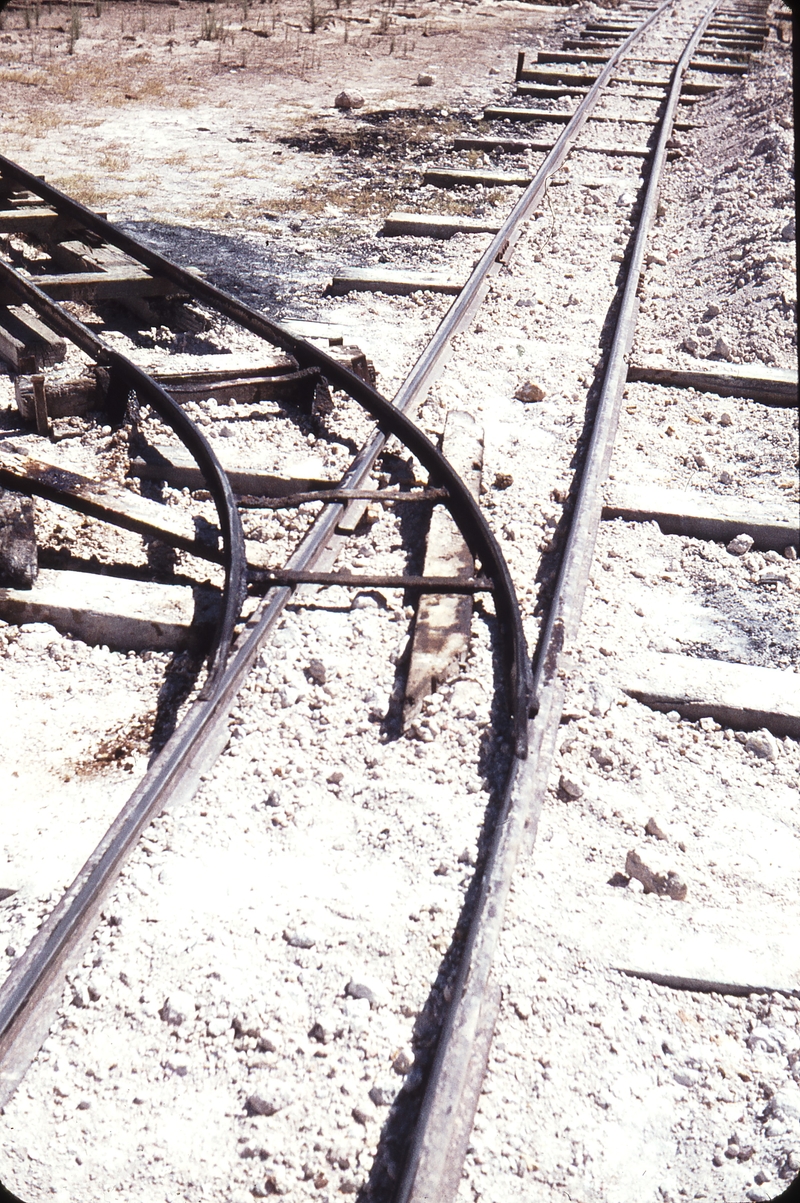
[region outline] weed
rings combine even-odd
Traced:
[[[33,72],[16,69],[0,68],[0,82],[12,83],[16,83],[28,86],[40,86],[46,82],[46,76],[39,72]],[[26,132],[30,132],[32,121],[26,119]]]
[[[72,55],[74,52],[74,47],[81,34],[81,20],[80,11],[71,5],[70,8],[70,21],[68,43],[68,54]]]
[[[130,166],[130,156],[125,150],[119,151],[115,148],[109,147],[99,155],[99,163],[109,172],[121,173],[127,171]]]
[[[82,203],[89,206],[95,206],[108,197],[109,193],[98,189],[94,175],[86,173],[76,173],[53,180],[57,187]]]
[[[200,36],[201,40],[210,41],[224,41],[226,34],[226,30],[223,22],[217,15],[216,9],[218,0],[214,0],[213,7],[208,5],[202,19]]]

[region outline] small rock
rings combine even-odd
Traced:
[[[368,609],[375,609],[379,608],[379,603],[375,596],[370,593],[357,593],[351,603],[351,610]]]
[[[596,746],[591,749],[590,755],[601,768],[612,768],[614,765],[614,758],[608,750],[599,746]]]
[[[78,1007],[82,1008],[89,1007],[90,997],[87,985],[79,980],[72,983],[72,1004]]]
[[[292,1189],[292,1185],[291,1181],[285,1172],[275,1169],[266,1176],[265,1183],[265,1188],[266,1194],[272,1194],[282,1196],[290,1194]]]
[[[783,551],[783,555],[787,560],[794,561],[797,559],[797,552],[794,546],[787,546]]]
[[[712,1159],[712,1164],[716,1167],[721,1167],[724,1163],[724,1158],[722,1154],[716,1151]]]
[[[393,1102],[397,1093],[397,1087],[394,1082],[387,1081],[376,1083],[369,1092],[369,1097],[376,1106],[390,1106]]]
[[[647,864],[638,850],[632,849],[627,853],[625,871],[627,875],[641,882],[645,894],[654,893],[661,896],[667,896],[677,901],[685,901],[687,894],[687,886],[674,871],[655,871]]]
[[[683,339],[682,349],[694,356],[697,356],[699,345],[696,338],[689,336]]]
[[[374,1110],[371,1108],[364,1105],[354,1107],[351,1112],[352,1118],[359,1124],[366,1127],[370,1121],[374,1121],[376,1117]]]
[[[752,733],[746,739],[745,747],[757,757],[774,762],[778,759],[779,751],[777,742],[772,734],[766,728]]]
[[[515,996],[510,1002],[519,1018],[524,1021],[529,1020],[532,1012],[531,1005],[528,999],[522,996]]]
[[[417,86],[422,87],[428,87],[433,85],[434,79],[432,75],[427,73],[419,73],[417,79]]]
[[[515,398],[523,402],[528,403],[540,402],[545,399],[546,394],[545,390],[534,382],[530,381],[519,386],[514,395]]]
[[[781,1119],[793,1125],[800,1123],[800,1085],[790,1084],[777,1091],[770,1100],[767,1109],[768,1114],[777,1119]]]
[[[727,471],[722,471],[719,476],[719,481],[724,485],[731,485],[733,482],[733,478],[731,474]]]
[[[739,1146],[734,1143],[730,1143],[725,1150],[725,1157],[732,1160],[737,1159],[739,1152]]]
[[[753,1203],[769,1203],[772,1198],[772,1193],[757,1187],[754,1187],[746,1192],[746,1199]]]
[[[654,817],[650,817],[645,826],[646,833],[653,836],[659,840],[665,841],[669,838],[662,828]]]
[[[787,242],[795,240],[796,234],[795,219],[792,218],[781,231],[781,239]]]
[[[701,1079],[701,1075],[695,1071],[686,1069],[673,1072],[673,1078],[676,1083],[685,1087],[690,1087],[698,1084]]]
[[[636,194],[627,190],[619,196],[616,203],[618,207],[624,207],[633,205],[636,201]]]
[[[458,863],[471,866],[475,866],[476,860],[475,851],[466,846],[458,858]]]
[[[266,1116],[271,1116],[287,1106],[290,1100],[288,1089],[282,1082],[268,1082],[247,1096],[246,1107],[250,1113]]]
[[[321,1044],[328,1044],[339,1035],[343,1033],[342,1017],[332,1012],[319,1016],[310,1030],[309,1037]]]
[[[702,324],[697,327],[697,335],[700,337],[706,337],[711,336],[712,332],[711,328]]]
[[[590,687],[590,693],[592,700],[590,712],[595,717],[604,717],[610,710],[614,700],[613,694],[610,688],[605,684],[601,682],[594,682]]]
[[[392,1068],[397,1075],[405,1076],[410,1072],[413,1066],[414,1060],[413,1052],[409,1049],[402,1049],[396,1055],[392,1063]]]
[[[315,933],[306,928],[296,929],[291,928],[284,930],[283,935],[284,940],[292,947],[303,949],[312,949],[318,940]]]
[[[745,554],[750,551],[754,543],[754,539],[749,534],[743,533],[733,538],[727,546],[728,552],[734,555],[740,556]]]
[[[386,987],[379,981],[373,977],[364,976],[351,979],[344,992],[353,999],[366,999],[369,1003],[371,1008],[388,1004],[391,997]]]
[[[733,423],[732,417],[729,413],[725,412],[720,416],[719,425],[723,427],[730,427]]]
[[[559,781],[559,787],[569,798],[577,799],[583,796],[584,790],[582,785],[566,775],[562,774]]]
[[[508,489],[513,483],[513,476],[508,473],[499,472],[495,475],[494,488],[501,490]]]
[[[188,993],[181,991],[176,991],[166,999],[159,1013],[163,1021],[173,1026],[179,1026],[188,1020],[193,1020],[195,1016],[195,1000]]]
[[[695,464],[698,468],[703,469],[708,467],[708,462],[705,456],[701,453],[696,453],[693,457]]]
[[[337,108],[344,111],[362,107],[364,103],[364,99],[362,95],[357,92],[342,91],[336,97],[334,103]]]
[[[319,658],[312,658],[309,663],[306,672],[308,676],[315,684],[322,685],[326,684],[327,678],[327,672],[324,663]]]
[[[732,358],[733,353],[732,349],[725,339],[720,337],[716,341],[714,349],[714,353],[722,359],[729,360]]]
[[[91,1104],[90,1100],[84,1099],[77,1104],[77,1109],[83,1111],[87,1110],[91,1108]]]
[[[721,312],[720,306],[712,302],[707,307],[704,315],[704,319],[707,320],[718,316]]]
[[[229,1018],[221,1016],[216,1016],[206,1021],[207,1032],[210,1037],[215,1038],[221,1036],[231,1028],[231,1022]]]
[[[763,1170],[759,1170],[754,1176],[754,1182],[758,1185],[762,1185],[766,1182],[769,1181],[770,1175]]]

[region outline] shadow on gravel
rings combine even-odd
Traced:
[[[502,790],[510,765],[510,729],[504,703],[504,689],[494,688],[490,723],[481,736],[478,765],[480,774],[490,789],[480,831],[475,869],[466,892],[450,943],[441,961],[435,982],[414,1024],[411,1042],[415,1059],[392,1106],[379,1138],[378,1148],[368,1180],[357,1196],[357,1203],[393,1203],[418,1119],[426,1082],[431,1070],[461,961],[464,943],[479,896],[483,871],[494,834],[502,798]],[[502,680],[503,669],[496,618],[477,598],[473,621],[484,621],[489,629],[492,649],[492,675],[495,685]]]

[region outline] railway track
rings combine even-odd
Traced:
[[[3,487],[116,526],[181,554],[181,585],[217,584],[215,622],[207,669],[133,794],[11,969],[0,990],[0,1070],[6,1106],[47,1035],[69,979],[109,907],[120,871],[148,826],[194,793],[227,742],[238,695],[263,669],[263,654],[287,607],[318,606],[319,588],[379,592],[396,618],[404,613],[397,599],[418,601],[399,707],[384,725],[390,737],[405,725],[424,749],[441,731],[425,695],[454,674],[448,639],[465,658],[473,595],[482,595],[493,638],[481,651],[499,662],[491,774],[496,793],[478,844],[478,870],[469,881],[443,966],[417,1027],[416,1055],[394,1071],[404,1079],[370,1165],[359,1156],[364,1198],[455,1199],[478,1164],[473,1126],[502,1002],[497,960],[517,858],[533,846],[567,704],[570,671],[602,518],[656,522],[664,536],[725,540],[779,554],[797,544],[793,523],[773,512],[680,505],[674,497],[604,496],[625,390],[637,379],[629,363],[665,164],[683,153],[675,132],[690,129],[693,103],[745,72],[767,34],[765,7],[664,6],[620,9],[613,20],[592,22],[558,52],[540,52],[536,67],[517,62],[517,100],[484,113],[491,130],[455,139],[462,162],[427,170],[429,187],[515,187],[524,189],[505,221],[395,213],[386,219],[385,234],[446,236],[489,225],[490,240],[465,284],[399,271],[352,270],[333,277],[332,291],[454,292],[457,298],[390,404],[378,391],[357,347],[337,358],[166,260],[7,159],[0,160],[5,207],[0,214],[7,249],[0,264],[19,410],[39,435],[4,439],[0,476]],[[444,428],[444,444],[464,466],[459,475],[410,415],[421,409],[448,356],[510,265],[513,246],[556,188],[604,188],[608,181],[586,178],[586,162],[603,162],[629,190],[620,197],[628,223],[605,280],[604,326],[586,441],[553,487],[560,516],[551,526],[537,586],[517,600],[511,571],[475,494],[476,432],[455,413]],[[291,434],[272,438],[295,455],[308,431],[317,442],[338,437],[355,454],[347,468],[322,480],[285,471],[227,471],[202,430],[223,394],[234,399],[237,420],[283,422]],[[376,501],[413,525],[415,514],[438,503],[456,524],[432,525],[425,567],[365,574],[333,569],[336,555]],[[726,722],[796,738],[797,706],[758,701],[736,708],[719,688],[694,691],[671,681],[666,693],[646,684],[631,695],[689,721]],[[216,348],[239,340],[248,361],[204,372],[196,356],[172,371],[143,368],[130,323],[156,321],[197,338],[205,328]],[[716,367],[715,388],[782,407],[792,396],[786,373],[739,374]],[[59,461],[46,439],[63,442],[67,454],[93,414],[114,442],[101,475],[78,471],[77,456]],[[298,511],[316,506],[284,567],[263,554],[282,508]],[[202,513],[184,499],[168,508],[123,487],[130,472],[162,489],[192,488]],[[417,479],[402,471],[400,488],[375,477],[391,437],[412,454]],[[648,893],[679,899],[684,883],[656,874],[638,858],[625,865]],[[515,174],[462,163],[479,155],[524,154],[527,168]],[[238,1017],[224,1029],[274,1055],[270,1039]],[[251,1116],[278,1114],[286,1105],[251,1091],[246,1104]],[[606,141],[594,130],[627,131],[653,131],[638,147]],[[721,981],[662,973],[662,985],[723,989]],[[311,1029],[321,1055],[336,1038],[336,1025],[323,1015]],[[385,1005],[378,990],[352,977],[348,990],[373,1008]],[[305,676],[320,689],[327,677],[323,660],[312,660]],[[46,371],[47,359],[63,354],[72,372]],[[659,387],[657,369],[641,369],[641,387]],[[539,143],[526,136],[531,122],[553,132]],[[245,1146],[254,1162],[271,1156],[266,1145]],[[273,1171],[264,1189],[284,1193],[284,1179]],[[290,928],[289,948],[314,948]],[[177,1030],[187,1019],[172,1021],[168,999],[161,1018]],[[129,454],[121,458],[115,431],[124,432]],[[330,1155],[328,1163],[349,1170],[349,1157]],[[310,1191],[321,1174],[302,1170]],[[532,383],[521,404],[540,400]],[[676,384],[703,384],[697,371]]]

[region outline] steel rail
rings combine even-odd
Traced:
[[[499,545],[472,493],[434,445],[404,413],[413,399],[406,390],[402,404],[388,402],[375,388],[311,343],[286,331],[260,313],[142,245],[96,214],[1,155],[0,172],[49,202],[57,212],[88,229],[231,320],[293,355],[302,366],[318,367],[329,382],[347,393],[375,419],[382,431],[356,456],[357,479],[353,478],[353,487],[362,486],[389,434],[398,438],[431,474],[433,483],[445,487],[449,496],[442,501],[450,511],[474,557],[480,560],[484,573],[495,582],[495,608],[502,631],[515,743],[518,755],[526,755],[528,701],[530,681],[529,660],[516,593]],[[339,485],[346,489],[351,478],[350,471]],[[337,523],[343,511],[335,513]]]
[[[128,389],[135,389],[173,430],[195,459],[203,475],[216,506],[223,542],[222,562],[225,572],[222,610],[211,651],[209,671],[203,690],[213,690],[224,668],[246,591],[247,567],[242,526],[229,481],[208,441],[184,410],[161,386],[126,357],[111,348],[83,324],[12,267],[0,260],[0,281],[46,320],[52,328],[72,341],[99,364],[110,368],[111,378],[110,390],[118,389],[127,396]]]
[[[501,934],[511,879],[523,841],[532,846],[550,773],[565,694],[561,673],[565,643],[576,635],[601,512],[599,491],[608,469],[626,374],[626,357],[632,343],[638,303],[636,299],[647,237],[656,211],[661,175],[673,126],[683,75],[717,4],[714,0],[693,32],[675,68],[649,176],[639,229],[629,264],[623,297],[578,497],[563,555],[554,599],[537,650],[533,712],[529,727],[529,758],[513,763],[509,786],[482,881],[450,1007],[395,1203],[450,1203],[457,1193],[500,1003],[500,990],[493,978],[493,961]]]

